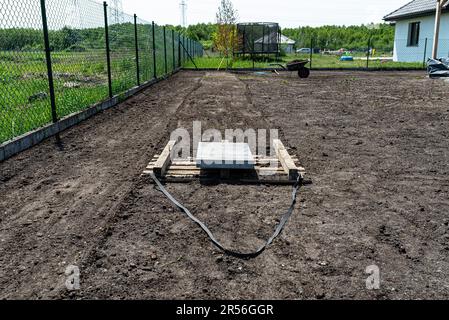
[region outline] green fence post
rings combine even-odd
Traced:
[[[163,33],[164,49],[164,55],[165,71],[165,76],[168,72],[167,63],[167,55],[166,38],[166,28],[167,27],[163,26]]]
[[[134,24],[135,42],[135,51],[136,65],[137,81],[137,85],[140,86],[140,73],[139,60],[139,56],[138,37],[137,20],[137,16],[138,15],[134,14]]]
[[[153,75],[156,80],[157,78],[157,73],[156,69],[157,65],[156,62],[156,58],[155,35],[155,24],[153,20],[152,22],[152,38],[153,56],[153,70],[154,68]]]
[[[105,32],[106,54],[107,65],[108,83],[109,98],[113,98],[112,79],[111,65],[110,50],[109,34],[108,19],[107,7],[108,5],[106,1],[105,0],[103,4],[104,8],[104,12]]]
[[[371,43],[371,39],[369,36],[368,42],[367,57],[366,65],[366,69],[369,69],[369,65],[370,51]]]
[[[310,42],[310,69],[312,69],[312,65],[313,53],[313,37],[311,37]]]
[[[172,52],[173,72],[176,68],[175,61],[175,34],[173,28],[171,32],[172,34]]]
[[[46,4],[45,0],[41,0],[41,10],[43,27],[43,31],[45,51],[47,69],[49,88],[52,120],[54,124],[59,120],[57,115],[55,94],[54,85],[53,72],[52,68],[51,51],[49,37],[47,17],[46,10]],[[59,135],[55,135],[58,142],[59,142]]]
[[[427,68],[426,67],[427,50],[427,48],[428,38],[426,38],[425,41],[424,51],[423,62],[423,69]]]
[[[182,67],[181,66],[181,47],[180,43],[181,39],[180,40],[180,35],[181,34],[177,33],[177,37],[178,49],[178,68]]]

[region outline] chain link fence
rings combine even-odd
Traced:
[[[294,58],[305,59],[310,60],[310,65],[312,69],[350,69],[385,70],[408,69],[412,70],[419,69],[425,69],[427,60],[431,57],[432,39],[423,38],[419,40],[417,45],[410,46],[407,39],[397,39],[390,41],[369,38],[365,39],[366,46],[348,47],[322,46],[317,45],[317,39],[312,38],[305,42],[309,45],[303,48],[296,48]],[[449,41],[441,39],[439,54],[447,57]],[[323,43],[324,39],[320,39],[319,43]],[[330,40],[324,42],[333,43]]]
[[[422,62],[424,68],[428,59],[432,56],[433,38],[420,38],[415,45],[410,45],[408,39],[396,39],[394,48],[393,55],[395,61],[400,61],[408,63],[413,63]],[[437,53],[437,58],[449,57],[449,39],[444,38],[440,38],[439,41]]]
[[[165,77],[184,65],[187,59],[202,56],[202,45],[173,30],[141,19],[135,15],[129,15],[106,4],[88,0],[0,0],[0,143],[51,123],[75,112],[81,111],[95,104],[124,93],[130,89],[157,78]]]
[[[427,65],[427,61],[432,55],[433,38],[420,38],[415,45],[410,45],[409,39],[395,39],[392,45],[382,40],[376,40],[368,39],[366,47],[323,49],[312,45],[308,51],[308,57],[312,62],[312,66],[317,69],[322,68],[330,68],[343,69],[348,68],[390,70],[396,70],[400,69],[407,70],[426,69]],[[445,57],[449,57],[449,39],[439,39],[438,58]]]

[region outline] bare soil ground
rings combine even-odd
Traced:
[[[260,299],[363,299],[449,298],[449,126],[448,85],[440,81],[427,79],[423,73],[314,72],[307,81],[288,74],[277,75],[183,72],[150,88],[118,106],[94,117],[62,134],[64,151],[58,150],[52,139],[0,164],[0,298],[58,299],[62,298],[149,299],[237,298]],[[297,154],[313,183],[300,191],[297,208],[280,237],[259,258],[244,260],[225,256],[210,243],[203,232],[167,201],[141,173],[153,155],[164,147],[172,130],[182,126],[190,129],[194,120],[202,121],[203,129],[279,128],[282,141]],[[255,249],[271,234],[279,218],[289,205],[291,186],[205,184],[195,183],[170,184],[166,187],[208,225],[223,244],[235,249]],[[65,287],[65,267],[76,264],[81,270],[81,290],[69,293]],[[380,290],[367,290],[365,268],[374,264],[381,268]]]

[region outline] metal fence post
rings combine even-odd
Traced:
[[[152,38],[153,56],[153,69],[154,67],[153,75],[156,80],[157,76],[156,66],[157,67],[156,61],[156,57],[155,36],[155,24],[153,20],[152,22]]]
[[[427,68],[426,67],[427,50],[428,39],[429,38],[425,38],[424,54],[423,59],[423,69]]]
[[[185,50],[182,50],[182,61],[184,65],[185,57]],[[185,37],[183,34],[182,39],[182,44],[185,49]]]
[[[310,68],[312,71],[312,67],[313,53],[313,37],[311,37],[310,42]]]
[[[169,73],[168,72],[167,63],[167,54],[166,37],[166,28],[167,27],[163,26],[163,34],[164,48],[164,52],[165,74]]]
[[[112,79],[111,66],[110,49],[109,36],[108,19],[108,15],[107,8],[108,4],[105,0],[103,4],[104,8],[104,12],[105,32],[106,52],[107,68],[108,80],[108,84],[109,98],[113,98]]]
[[[137,85],[140,86],[140,73],[139,60],[139,56],[138,37],[137,20],[137,16],[138,15],[134,14],[134,22],[135,40],[135,48],[136,54],[135,52],[136,64],[137,81]]]
[[[182,67],[184,56],[184,51],[182,50],[180,50],[180,61]],[[183,42],[183,35],[180,34],[179,39],[179,45],[181,49],[181,45]]]
[[[41,10],[42,16],[43,30],[45,50],[46,61],[50,96],[51,110],[52,119],[53,123],[57,123],[58,119],[56,108],[56,103],[54,85],[53,73],[52,66],[51,55],[51,51],[49,37],[47,17],[46,10],[46,5],[45,0],[41,0]],[[58,142],[59,140],[59,135],[55,135]]]
[[[176,68],[175,61],[175,33],[173,29],[171,30],[172,36],[172,52],[173,72]]]
[[[366,65],[366,69],[369,69],[369,63],[370,53],[371,41],[371,37],[369,37],[368,40],[367,58]]]
[[[180,35],[181,34],[177,33],[177,37],[178,49],[178,68],[182,67],[181,66],[181,47],[180,43],[181,39],[180,40]]]

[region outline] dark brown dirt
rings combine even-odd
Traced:
[[[427,79],[423,73],[314,72],[306,81],[287,74],[272,75],[182,72],[123,103],[63,133],[64,150],[60,151],[50,140],[0,164],[0,298],[45,298],[168,299],[172,298],[325,299],[362,298],[366,299],[449,298],[449,168],[448,85],[441,81]],[[297,208],[281,236],[259,258],[244,260],[225,256],[212,245],[201,230],[176,209],[140,174],[153,155],[164,147],[172,130],[182,126],[190,129],[194,120],[202,121],[203,129],[278,128],[282,139],[299,157],[313,183],[300,191]],[[288,186],[205,185],[191,183],[166,185],[168,189],[205,222],[224,244],[235,249],[253,250],[266,239],[289,204],[290,190]],[[78,265],[81,271],[81,290],[69,293],[64,286],[66,265]],[[374,264],[381,268],[380,290],[367,290],[365,268]]]

